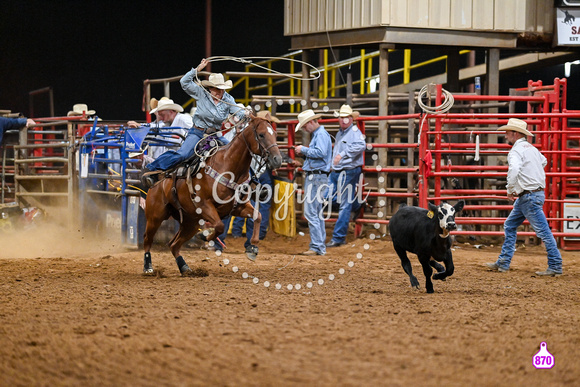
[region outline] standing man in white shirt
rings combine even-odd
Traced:
[[[505,138],[512,147],[508,155],[507,194],[509,201],[515,201],[513,209],[504,224],[504,230],[505,240],[500,254],[496,262],[485,264],[488,268],[502,272],[507,272],[514,254],[518,227],[527,219],[538,236],[544,242],[547,253],[548,267],[545,271],[535,272],[540,276],[557,276],[562,274],[562,259],[555,240],[543,211],[543,206],[545,199],[545,175],[544,168],[547,164],[546,158],[531,144],[527,142],[527,136],[534,136],[527,129],[527,123],[522,120],[513,118],[508,120],[508,124],[497,129],[506,131]]]

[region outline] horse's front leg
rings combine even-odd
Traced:
[[[204,224],[203,238],[207,241],[214,240],[217,236],[222,234],[225,228],[224,224],[219,216],[216,207],[208,201],[208,202],[199,207],[202,209],[202,218],[205,219],[205,226]]]
[[[250,202],[247,202],[238,206],[232,211],[232,215],[242,217],[247,219],[252,218],[254,222],[254,225],[251,239],[250,240],[250,246],[247,246],[245,251],[247,256],[250,260],[255,261],[258,253],[259,233],[262,217],[260,213],[254,209]],[[257,213],[257,217],[253,219],[255,211]]]

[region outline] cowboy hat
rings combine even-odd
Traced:
[[[177,104],[171,99],[164,97],[157,102],[157,106],[150,111],[150,114],[153,114],[159,111],[166,110],[173,110],[179,112],[183,112],[183,108],[182,106]]]
[[[295,129],[295,133],[296,132],[304,125],[310,121],[317,119],[318,119],[323,115],[321,114],[315,114],[313,110],[309,109],[302,112],[298,115],[298,120],[299,122]]]
[[[261,111],[260,111],[255,115],[258,117],[266,120],[272,122],[279,123],[281,122],[276,116],[272,116],[269,111],[265,110]]]
[[[89,110],[87,104],[75,104],[74,106],[73,104],[73,109],[67,113],[67,116],[79,116],[83,115],[83,113],[88,116],[93,115],[97,112],[94,110]]]
[[[231,80],[225,81],[223,75],[219,73],[213,73],[209,76],[208,80],[205,80],[201,81],[202,85],[206,87],[212,87],[224,90],[232,88],[233,85]]]
[[[527,136],[534,136],[531,132],[527,130],[527,123],[524,121],[516,118],[512,118],[510,119],[509,119],[507,124],[498,128],[498,130],[503,130],[507,131],[509,130],[518,132],[523,134]]]
[[[353,111],[351,107],[349,105],[345,104],[343,105],[342,105],[338,113],[338,117],[345,117],[352,116],[354,120],[360,116],[360,113],[357,111]]]

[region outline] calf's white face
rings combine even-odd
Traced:
[[[454,214],[455,216],[455,208],[447,203],[443,203],[442,205],[438,207],[438,216],[440,227],[445,230],[452,230],[456,228]]]
[[[432,218],[432,214],[436,213],[439,223],[439,225],[443,232],[439,237],[446,238],[449,236],[449,233],[457,228],[455,221],[455,214],[463,209],[464,205],[464,201],[459,201],[454,207],[449,204],[444,202],[439,207],[429,202],[429,210]]]
[[[455,208],[447,203],[443,203],[442,205],[438,207],[438,214],[439,224],[444,233],[439,235],[443,238],[448,238],[450,231],[457,229],[456,228],[455,220],[454,216],[456,211]]]

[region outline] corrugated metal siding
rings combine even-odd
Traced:
[[[429,26],[432,28],[449,28],[451,23],[450,18],[451,16],[449,12],[451,0],[441,0],[437,2],[433,2],[430,6],[429,13]]]
[[[473,15],[472,6],[472,0],[452,0],[450,5],[451,19],[450,17],[451,23],[449,27],[452,29],[458,29],[462,30],[467,29],[472,29],[472,13]]]
[[[494,25],[494,1],[484,0],[473,0],[472,15],[472,28],[478,30],[492,30]]]
[[[432,28],[462,30],[504,31],[551,33],[553,29],[553,20],[554,8],[552,0],[285,0],[285,35],[291,35],[362,28],[385,25],[396,27],[423,28]]]

